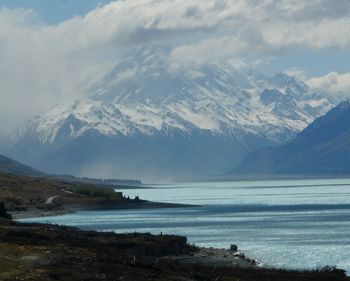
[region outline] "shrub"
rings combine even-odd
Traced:
[[[346,276],[346,271],[342,269],[338,269],[337,267],[333,266],[326,266],[318,270],[322,273],[330,273],[335,274],[341,276]]]
[[[10,214],[7,211],[6,206],[5,208],[5,203],[2,201],[0,201],[0,217],[3,218],[10,219],[12,218]]]
[[[77,185],[67,189],[69,189],[72,192],[79,194],[90,196],[103,197],[107,199],[116,199],[120,197],[121,197],[119,193],[117,193],[112,189],[111,188],[99,187],[88,185]]]

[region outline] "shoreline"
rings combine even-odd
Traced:
[[[81,211],[97,211],[120,210],[131,210],[154,209],[177,208],[189,208],[200,207],[200,205],[192,205],[176,203],[152,202],[154,201],[139,200],[141,201],[134,201],[117,203],[110,203],[85,205],[81,204],[59,206],[63,209],[51,210],[43,210],[35,209],[24,211],[19,211],[11,213],[13,219],[16,223],[25,225],[33,223],[20,220],[27,219],[43,217],[57,216],[71,214]],[[244,253],[238,250],[234,251],[229,249],[209,247],[200,247],[194,246],[195,250],[191,254],[175,255],[166,256],[161,259],[169,260],[178,263],[194,266],[203,265],[213,267],[233,267],[250,268],[261,267],[263,264],[255,260],[245,256]],[[68,227],[84,232],[85,230],[75,227]],[[35,225],[53,225],[51,224],[41,223],[37,224]],[[98,233],[103,233],[99,231],[92,231]],[[131,233],[127,233],[123,235],[131,235]],[[178,236],[183,238],[187,241],[186,237]],[[120,234],[116,232],[117,235]]]
[[[120,210],[131,210],[154,209],[177,208],[187,208],[200,207],[200,205],[192,205],[176,203],[153,202],[151,201],[141,200],[139,201],[132,201],[128,202],[104,204],[78,205],[79,204],[60,206],[63,209],[51,210],[42,210],[36,209],[24,211],[12,212],[11,214],[15,223],[26,225],[33,223],[20,220],[27,219],[43,217],[57,216],[71,214],[81,211],[97,211]],[[243,268],[260,267],[263,265],[256,260],[245,256],[244,253],[239,250],[234,251],[229,249],[209,247],[200,247],[194,246],[195,250],[191,254],[175,255],[166,256],[161,259],[169,260],[174,262],[193,266],[200,265],[219,267],[239,267]],[[76,227],[68,227],[81,231],[87,231]],[[41,223],[37,224],[35,225],[53,225],[51,224]],[[93,230],[95,231],[92,232],[101,233],[103,232]],[[123,235],[130,235],[133,233],[127,233]],[[186,237],[178,236],[183,238],[187,241]],[[117,235],[120,234],[116,232]]]
[[[241,181],[245,182],[264,181],[269,181],[292,180],[312,180],[323,179],[321,180],[327,179],[331,180],[336,179],[350,179],[350,175],[310,175],[264,175],[256,174],[258,175],[251,174],[253,175],[215,175],[204,177],[206,176],[198,177],[191,177],[182,179],[178,179],[177,183],[205,182],[232,182]]]
[[[287,281],[350,281],[343,271],[332,268],[309,270],[293,270],[268,268],[254,260],[248,258],[233,245],[232,249],[222,249],[191,246],[185,237],[173,235],[153,235],[149,233],[136,233],[120,234],[112,232],[103,232],[84,230],[74,227],[60,225],[17,222],[0,218],[0,269],[0,280],[22,280],[26,279],[42,281],[53,280],[122,280],[126,281],[139,280],[173,281],[177,280],[190,281],[229,281],[233,280],[250,281],[268,281],[272,280]]]
[[[82,204],[62,205],[55,209],[49,209],[45,210],[43,209],[31,208],[27,210],[23,211],[14,211],[10,212],[14,220],[28,219],[31,218],[45,217],[65,215],[75,213],[81,211],[101,211],[124,210],[156,209],[179,208],[189,208],[200,207],[200,205],[192,205],[177,203],[172,203],[156,202],[144,200],[137,201],[131,200],[133,201],[119,201],[111,203],[87,204]]]
[[[224,248],[204,247],[199,247],[195,246],[197,250],[191,255],[184,255],[167,257],[173,260],[186,264],[195,265],[203,265],[217,267],[229,267],[252,268],[262,268],[264,264],[254,259],[247,257],[244,253],[237,249],[236,251]]]

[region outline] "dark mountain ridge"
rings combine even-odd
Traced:
[[[29,166],[25,165],[10,158],[6,156],[0,154],[0,173],[5,174],[9,174],[18,176],[41,177],[39,178],[54,179],[70,183],[85,184],[90,184],[117,187],[123,186],[124,187],[133,186],[137,185],[138,186],[142,184],[142,182],[138,180],[132,179],[109,179],[89,178],[85,177],[85,178],[76,177],[71,175],[64,175],[46,174]]]
[[[44,176],[45,174],[29,166],[20,163],[14,160],[3,155],[0,155],[0,173],[12,174],[16,175],[25,176],[30,176],[37,177]]]
[[[318,118],[305,129],[293,140],[287,144],[274,148],[269,148],[257,150],[247,155],[241,163],[233,171],[234,174],[249,174],[272,175],[341,175],[350,174],[350,101],[344,101],[323,116]]]

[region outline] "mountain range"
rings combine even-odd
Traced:
[[[50,110],[29,120],[17,129],[2,142],[3,153],[17,160],[49,173],[75,174],[79,176],[157,178],[221,173],[237,165],[249,152],[262,147],[281,145],[290,141],[316,118],[323,115],[334,106],[332,102],[316,93],[312,92],[306,84],[300,80],[282,73],[269,77],[257,71],[237,69],[227,62],[212,64],[181,66],[174,64],[164,50],[146,46],[130,53],[118,61],[113,69],[94,87],[86,98],[56,106]]]
[[[350,101],[344,101],[330,111],[325,115],[317,119],[298,135],[295,139],[288,143],[278,147],[261,149],[253,152],[247,155],[242,162],[233,172],[234,174],[279,175],[342,175],[350,174],[350,122]]]
[[[8,174],[18,176],[24,176],[43,179],[48,179],[57,180],[68,183],[77,184],[89,184],[97,186],[102,186],[104,187],[109,186],[116,187],[121,188],[119,187],[127,188],[131,186],[138,186],[142,185],[142,181],[131,179],[110,179],[88,178],[81,178],[70,175],[64,175],[46,174],[31,167],[23,164],[3,155],[0,155],[0,174]]]
[[[14,160],[3,155],[0,155],[0,173],[11,174],[15,175],[24,176],[41,177],[45,174],[41,172],[30,167],[20,163]]]

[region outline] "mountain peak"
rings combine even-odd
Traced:
[[[284,82],[282,83],[288,83],[291,79],[292,81],[293,77],[285,73],[281,72],[277,73],[272,77],[276,80]]]
[[[115,167],[114,156],[121,163],[126,164],[122,170],[128,172],[144,166],[142,155],[151,161],[155,171],[160,171],[162,163],[172,170],[171,162],[183,160],[194,165],[196,171],[206,172],[210,170],[218,172],[225,170],[224,166],[239,160],[243,155],[252,149],[266,145],[274,145],[287,142],[316,118],[328,111],[333,105],[326,99],[310,95],[308,88],[293,78],[283,74],[279,74],[272,78],[255,71],[238,70],[224,63],[195,65],[173,72],[168,63],[165,51],[152,46],[145,46],[132,52],[117,63],[112,71],[101,80],[96,87],[97,91],[88,98],[55,108],[22,126],[10,139],[9,150],[16,159],[22,160],[23,155],[34,160],[25,162],[41,168],[52,159],[58,156],[65,169],[73,165],[77,169],[83,169],[89,161],[97,160],[111,162],[111,166]],[[148,150],[157,156],[144,155]],[[61,170],[65,173],[73,173],[73,170]],[[37,151],[43,151],[43,155],[38,155]],[[26,147],[25,143],[30,143],[31,147]],[[185,170],[186,164],[180,166]]]
[[[164,67],[167,65],[166,60],[167,54],[164,48],[152,45],[144,45],[137,48],[127,53],[116,66],[117,70],[120,66],[126,67],[145,66],[152,67],[150,66],[157,67]]]
[[[150,56],[158,56],[160,57],[165,55],[165,49],[159,46],[157,46],[150,44],[144,44],[146,45],[142,45],[142,46],[130,51],[126,57],[127,57],[146,58]]]
[[[340,112],[344,112],[350,110],[350,100],[345,100],[341,102],[337,105],[337,106],[333,108],[333,111]]]
[[[309,89],[309,87],[301,80],[294,76],[291,76],[285,73],[281,72],[274,75],[272,79],[273,79],[275,83],[281,87],[297,87],[303,90],[304,91],[308,91]]]

